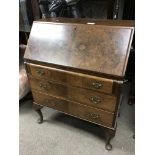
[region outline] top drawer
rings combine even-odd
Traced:
[[[94,76],[88,75],[85,74],[72,72],[54,68],[44,66],[31,64],[27,64],[30,70],[30,74],[35,77],[39,77],[43,79],[46,79],[50,81],[53,81],[58,83],[62,83],[68,85],[90,89],[105,93],[112,94],[113,86],[113,80],[102,78]]]

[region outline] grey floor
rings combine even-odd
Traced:
[[[28,101],[20,103],[19,114],[19,124],[20,122],[19,131],[20,136],[19,143],[19,154],[22,155],[108,155],[106,154],[115,155],[134,155],[135,147],[135,142],[132,137],[134,132],[134,105],[129,106],[126,101],[126,97],[125,97],[122,104],[121,109],[121,115],[118,119],[117,130],[116,135],[111,142],[114,148],[110,151],[105,150],[105,143],[104,132],[101,128],[96,125],[75,118],[70,116],[65,115],[54,110],[44,107],[42,111],[44,116],[44,120],[45,120],[43,124],[37,124],[36,121],[38,116],[32,109],[32,101]]]

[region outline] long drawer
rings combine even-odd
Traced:
[[[117,97],[108,95],[94,91],[86,89],[84,89],[76,87],[68,86],[51,82],[49,81],[37,79],[33,77],[29,76],[31,88],[47,94],[62,98],[77,102],[79,102],[82,104],[84,104],[92,106],[97,108],[101,108],[108,111],[113,112],[115,111]]]
[[[80,118],[86,120],[90,121],[94,123],[96,123],[103,126],[112,127],[113,123],[114,116],[112,113],[108,112],[84,105],[80,104],[76,102],[72,102],[67,100],[65,100],[51,96],[41,93],[40,93],[36,91],[32,91],[34,100],[37,104],[49,107],[66,113]]]
[[[59,69],[49,67],[41,66],[42,65],[27,64],[28,67],[30,71],[30,74],[35,77],[40,77],[40,78],[48,80],[57,82],[58,83],[62,83],[68,85],[90,89],[109,94],[112,94],[113,90],[113,80],[109,79],[102,78],[94,76],[87,75],[85,74],[72,72],[70,71],[66,71]]]

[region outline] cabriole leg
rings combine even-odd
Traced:
[[[43,115],[41,111],[41,109],[36,109],[38,110],[34,110],[38,113],[39,117],[40,118],[36,121],[40,124],[43,123]]]
[[[33,106],[34,110],[38,113],[39,117],[40,118],[36,121],[40,124],[43,123],[43,115],[41,110],[43,107],[39,105],[33,104]]]
[[[108,151],[112,149],[112,144],[111,146],[110,142],[113,137],[108,136],[107,138],[105,147]]]
[[[116,130],[108,129],[104,130],[106,131],[106,145],[105,146],[106,150],[110,151],[112,148],[112,146],[110,142],[111,140],[115,135]]]

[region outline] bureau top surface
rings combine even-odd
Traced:
[[[83,70],[101,73],[114,76],[123,77],[125,73],[129,53],[133,35],[134,31],[134,21],[116,21],[112,20],[102,21],[97,21],[85,19],[81,20],[69,19],[62,20],[58,19],[48,19],[46,20],[38,21],[34,22],[31,31],[26,50],[24,58],[31,61],[36,60],[34,61],[42,62],[55,65],[69,67],[75,69]]]

